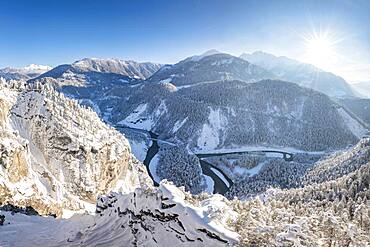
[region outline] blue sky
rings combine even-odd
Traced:
[[[265,1],[188,0],[158,1],[114,1],[110,0],[100,1],[68,1],[40,1],[0,0],[0,67],[11,66],[24,66],[31,63],[44,64],[53,66],[64,63],[69,63],[85,57],[116,58],[167,63],[173,63],[193,54],[198,54],[213,48],[236,55],[257,50],[261,50],[298,59],[304,60],[305,46],[303,37],[309,36],[315,30],[329,30],[331,36],[341,41],[335,44],[335,51],[339,54],[335,62],[322,69],[337,73],[349,81],[360,80],[370,80],[370,2],[365,0],[353,1],[312,1],[289,1],[285,0]]]

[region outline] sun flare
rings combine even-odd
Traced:
[[[336,51],[336,41],[330,37],[328,32],[321,33],[323,32],[318,33],[314,32],[313,34],[305,38],[305,59],[308,63],[312,64],[321,68],[325,68],[329,66],[334,63],[337,58]]]

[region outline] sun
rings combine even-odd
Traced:
[[[337,58],[336,47],[336,41],[332,38],[328,32],[322,32],[318,33],[314,32],[314,33],[304,38],[305,42],[305,60],[309,63],[323,69],[329,67],[335,62]]]

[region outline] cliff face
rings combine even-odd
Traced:
[[[95,210],[95,203],[98,195],[116,191],[124,193],[128,193],[139,187],[151,185],[144,166],[133,157],[128,142],[123,135],[102,123],[94,112],[89,109],[80,107],[75,101],[69,99],[49,88],[35,84],[32,88],[12,89],[3,85],[0,89],[0,126],[1,130],[0,137],[0,186],[1,204],[10,203],[21,206],[32,205],[39,213],[54,213],[61,216],[63,209],[76,210]]]

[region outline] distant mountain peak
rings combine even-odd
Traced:
[[[51,66],[43,65],[34,64],[30,64],[30,65],[24,67],[21,69],[29,73],[40,73],[38,74],[44,73],[52,69],[52,67]]]
[[[7,67],[2,69],[0,69],[0,76],[5,78],[6,79],[23,80],[27,80],[31,78],[33,78],[42,74],[52,69],[52,67],[44,65],[30,64],[30,65],[20,68],[11,67]]]
[[[198,61],[205,57],[218,54],[223,54],[223,53],[215,49],[210,49],[212,50],[209,50],[199,55],[195,55],[190,57],[184,60]]]
[[[36,80],[46,77],[51,77],[55,79],[60,79],[63,84],[67,81],[72,84],[83,84],[88,81],[91,82],[105,82],[109,83],[114,82],[136,80],[142,80],[148,78],[162,66],[161,64],[146,62],[142,63],[130,60],[124,60],[113,58],[106,59],[98,58],[84,58],[69,64],[60,65],[34,79]]]
[[[206,56],[218,54],[223,53],[215,49],[211,49],[201,54],[201,56]]]

